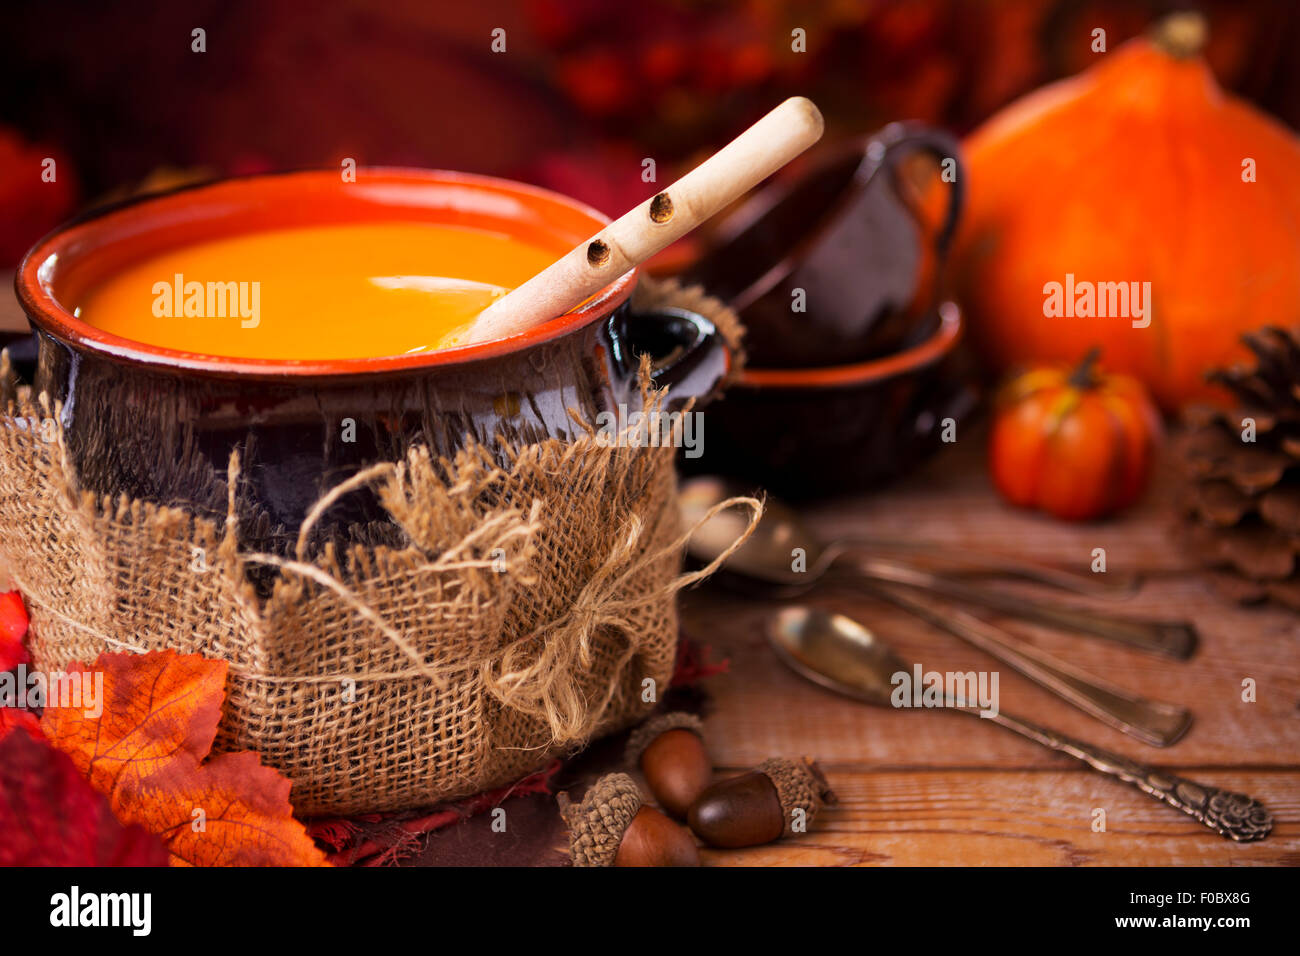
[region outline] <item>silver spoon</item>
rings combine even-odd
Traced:
[[[1191,726],[1192,715],[1188,709],[1142,697],[1092,675],[1022,641],[1008,631],[958,609],[941,609],[884,583],[900,583],[889,577],[863,575],[872,593],[950,633],[994,657],[1095,718],[1152,746],[1165,747],[1179,740]],[[808,576],[815,582],[822,572],[796,572],[789,570],[792,545],[816,548],[816,541],[790,516],[785,516],[769,501],[763,519],[750,537],[728,559],[725,570],[782,587],[793,581],[806,588]],[[698,527],[687,547],[693,558],[707,562],[719,556],[745,529],[735,511],[722,511]],[[684,519],[691,525],[704,518],[695,512],[700,502],[698,498],[682,505]]]
[[[790,593],[810,587],[842,557],[852,557],[854,571],[861,577],[900,585],[1012,615],[1024,620],[1101,638],[1178,659],[1187,659],[1194,651],[1198,637],[1190,622],[1131,619],[1079,608],[1065,607],[995,590],[982,588],[898,562],[860,555],[861,550],[872,547],[870,540],[822,542],[791,508],[769,495],[761,525],[741,549],[728,561],[728,570],[792,589]],[[737,495],[739,485],[709,475],[684,482],[679,499],[683,517],[689,527],[718,502]],[[999,572],[1083,594],[1103,592],[1083,575],[1000,558],[993,562]],[[692,538],[691,548],[705,554],[718,554],[735,536],[730,525],[739,520],[736,514],[723,512]],[[806,570],[792,571],[791,550],[796,547],[805,550]]]
[[[768,638],[779,658],[798,674],[822,686],[868,704],[893,708],[894,674],[911,674],[905,662],[873,633],[846,616],[793,605],[773,615],[767,626]],[[1272,813],[1253,797],[1201,784],[1136,762],[999,710],[986,719],[1052,750],[1072,756],[1101,773],[1120,779],[1141,791],[1180,810],[1221,835],[1238,842],[1252,842],[1265,838],[1273,827]],[[959,705],[949,697],[948,708],[979,717],[979,707]]]

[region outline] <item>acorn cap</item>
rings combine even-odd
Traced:
[[[580,803],[574,805],[564,791],[556,796],[561,814],[569,829],[571,858],[574,866],[585,867],[612,866],[626,830],[642,807],[643,798],[635,782],[626,773],[612,773],[602,777],[588,789]]]
[[[641,757],[647,747],[660,735],[670,730],[683,729],[693,732],[703,740],[704,734],[703,723],[698,716],[683,711],[672,711],[652,717],[633,730],[627,741],[624,757],[626,764],[632,768],[637,768]]]
[[[837,799],[820,768],[812,759],[806,757],[800,760],[781,758],[772,758],[757,766],[756,771],[769,777],[776,789],[783,813],[784,835],[792,835],[793,811],[797,808],[805,811],[807,822],[811,823],[816,814],[824,805],[837,803]]]

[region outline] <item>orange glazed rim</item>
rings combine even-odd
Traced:
[[[744,368],[737,387],[766,388],[829,388],[858,385],[887,380],[932,364],[950,354],[961,337],[963,326],[960,310],[954,301],[944,301],[938,307],[939,325],[929,337],[910,348],[878,358],[850,364],[820,367],[780,368]]]
[[[356,182],[344,182],[339,170],[309,170],[226,178],[123,201],[72,220],[44,237],[24,257],[14,278],[17,295],[32,324],[61,342],[125,362],[200,373],[268,378],[305,378],[416,370],[492,358],[556,340],[611,313],[628,299],[638,277],[635,269],[619,277],[578,308],[507,339],[413,354],[339,359],[299,360],[218,356],[163,347],[111,334],[80,319],[59,299],[72,300],[122,266],[178,244],[283,227],[383,221],[401,221],[478,226],[557,247],[556,258],[606,225],[609,218],[587,205],[547,189],[500,178],[452,171],[391,167],[359,167]]]

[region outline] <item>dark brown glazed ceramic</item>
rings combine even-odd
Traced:
[[[938,304],[937,291],[921,290],[927,272],[933,275],[944,258],[962,206],[964,176],[958,167],[942,222],[933,232],[933,250],[924,248],[921,215],[903,197],[899,176],[900,163],[919,153],[960,164],[957,142],[943,132],[915,125],[893,124],[875,135],[826,150],[809,171],[791,182],[782,180],[760,192],[729,219],[714,247],[690,269],[686,281],[697,282],[738,311],[747,328],[746,347],[752,366],[784,368],[854,362],[886,355],[904,345],[920,320]],[[793,311],[796,290],[802,290],[805,312]],[[913,308],[924,291],[930,297]]]
[[[744,369],[740,380],[706,411],[702,457],[681,460],[692,473],[715,473],[738,477],[790,500],[861,491],[902,473],[940,445],[945,417],[960,422],[973,407],[975,395],[954,367],[954,354],[963,326],[958,308],[949,301],[930,314],[928,332],[919,343],[883,358],[837,366],[797,369]]]
[[[710,394],[726,373],[730,357],[710,321],[689,311],[634,315],[627,304],[637,274],[624,275],[579,309],[519,336],[498,342],[415,355],[330,361],[289,361],[224,358],[180,352],[122,339],[80,322],[69,309],[86,291],[124,265],[168,247],[261,229],[359,221],[424,221],[478,226],[565,249],[587,238],[607,222],[599,213],[557,194],[512,182],[449,172],[361,169],[356,183],[343,183],[337,171],[306,172],[223,181],[122,205],[72,223],[43,240],[26,257],[16,278],[17,293],[37,335],[35,389],[62,403],[62,424],[84,488],[187,506],[217,518],[225,514],[227,463],[234,448],[243,455],[241,533],[254,546],[282,550],[319,494],[375,460],[392,460],[417,441],[440,453],[455,452],[470,437],[493,445],[500,434],[516,442],[577,434],[569,409],[586,414],[639,404],[638,354],[652,356],[656,383],[671,386],[674,403]],[[349,495],[333,509],[321,533],[355,540],[384,540],[395,531],[373,494]],[[356,440],[343,439],[350,419]],[[370,317],[358,317],[359,335]]]

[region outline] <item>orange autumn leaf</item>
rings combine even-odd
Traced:
[[[72,663],[68,673],[103,673],[103,700],[98,703],[99,716],[88,715],[83,707],[47,707],[41,724],[54,745],[69,753],[94,787],[115,803],[137,800],[146,780],[174,761],[193,769],[210,751],[220,720],[227,666],[225,662],[166,651],[142,655],[102,654],[90,668]]]
[[[48,706],[40,723],[51,743],[68,754],[93,787],[107,797],[116,816],[125,823],[138,823],[159,836],[167,844],[173,865],[220,866],[247,865],[329,865],[293,814],[289,800],[290,782],[273,769],[261,766],[255,753],[229,753],[207,759],[216,735],[224,693],[227,664],[194,655],[180,655],[171,650],[140,655],[102,654],[90,668],[72,665],[84,674],[103,674],[102,702],[89,713],[81,706]]]

